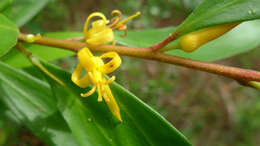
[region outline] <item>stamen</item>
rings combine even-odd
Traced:
[[[99,83],[97,84],[98,96],[98,102],[101,102],[102,101],[102,97],[101,84]]]
[[[105,85],[110,84],[114,81],[115,81],[115,76],[113,76],[108,80],[106,82],[105,80],[103,84],[107,84]]]
[[[113,10],[111,13],[112,16],[117,15],[118,15],[119,19],[122,19],[123,16],[121,11],[119,10]]]
[[[124,34],[122,35],[119,36],[123,38],[127,35],[128,30],[127,32],[127,30],[128,29],[124,30]]]
[[[109,103],[110,101],[109,97],[105,89],[103,87],[103,97],[106,103]]]
[[[108,27],[111,27],[109,28],[114,29],[115,26],[119,23],[123,16],[121,12],[122,11],[117,10],[113,10],[111,13],[112,16],[117,15],[119,16],[115,16],[117,17],[112,18],[112,22],[111,23]]]
[[[135,13],[135,14],[130,16],[123,20],[118,23],[118,24],[122,24],[140,15],[141,13],[142,12],[139,12]]]
[[[91,90],[86,93],[81,93],[82,98],[83,97],[87,97],[91,95],[95,92],[96,88],[96,85],[94,85]]]
[[[112,29],[114,29],[120,21],[120,18],[118,17],[114,17],[116,18],[112,18],[112,23],[109,25],[107,26],[110,27]]]
[[[92,83],[95,83],[95,79],[92,73],[93,72],[88,72],[90,78]]]

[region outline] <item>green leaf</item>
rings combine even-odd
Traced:
[[[197,30],[206,27],[222,24],[236,22],[240,22],[250,20],[259,19],[260,17],[260,1],[258,0],[204,0],[184,22],[180,25],[176,31],[181,33],[182,34]]]
[[[58,111],[56,105],[56,101],[51,92],[49,85],[42,81],[37,79],[26,73],[16,69],[10,67],[1,62],[0,63],[0,91],[1,93],[0,98],[15,116],[19,121],[21,123],[27,126],[35,135],[39,137],[43,140],[49,145],[72,146],[76,146],[78,145],[71,134],[71,132],[67,125],[62,116]]]
[[[179,145],[183,146],[190,145],[183,135],[180,133],[161,116],[132,94],[124,89],[116,83],[114,83],[110,86],[115,98],[119,105],[123,122],[121,123],[115,119],[104,102],[97,102],[97,93],[84,99],[80,97],[80,93],[87,91],[80,89],[71,82],[71,74],[49,65],[45,64],[48,70],[65,83],[65,86],[61,86],[49,78],[54,93],[58,101],[58,107],[71,129],[74,136],[82,146],[89,145],[103,145],[134,146],[132,145],[138,146],[149,145],[158,146]]]
[[[5,9],[2,13],[8,17],[10,19],[18,26],[22,26],[30,20],[39,12],[40,12],[49,1],[50,0],[16,0],[11,6]]]
[[[1,0],[0,3],[0,12],[4,10],[11,5],[14,1],[15,0]]]
[[[120,38],[120,34],[122,34],[122,32],[116,32],[116,42],[119,44],[127,46],[138,47],[150,47],[151,45],[156,43],[164,38],[166,38],[169,34],[169,33],[174,31],[177,28],[171,27],[165,27],[167,28],[155,29],[142,30],[132,31],[128,31],[127,36],[122,38],[121,36]]]
[[[57,98],[57,102],[50,92],[49,86],[44,82],[35,78],[28,74],[19,70],[10,67],[0,62],[0,89],[1,95],[0,99],[13,111],[20,121],[33,131],[38,136],[50,145],[69,145],[71,146],[76,145],[74,139],[63,118],[64,117],[75,137],[81,145],[147,145],[190,145],[184,137],[164,119],[130,93],[115,83],[111,87],[115,97],[118,102],[121,109],[121,113],[123,118],[123,123],[118,123],[114,118],[104,103],[97,103],[96,94],[85,99],[80,98],[79,95],[83,91],[74,85],[70,80],[70,74],[51,66],[47,66],[49,70],[67,84],[67,87],[62,87],[52,82],[53,91]],[[62,114],[57,112],[56,105]]]
[[[7,53],[12,47],[16,44],[18,36],[18,30],[16,26],[8,19],[7,19],[4,15],[0,14],[0,57]]]

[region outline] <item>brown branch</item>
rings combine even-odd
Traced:
[[[160,42],[150,47],[154,52],[155,52],[161,49],[162,48],[163,48],[168,44],[173,41],[177,39],[179,35],[176,31],[175,33],[170,34],[169,36]]]
[[[174,56],[159,52],[155,52],[149,48],[136,48],[123,46],[111,45],[101,45],[99,46],[88,46],[91,51],[97,52],[101,52],[114,51],[119,53],[120,55],[140,58],[152,60],[173,64],[190,68],[207,72],[231,78],[236,80],[240,83],[247,86],[251,86],[247,83],[250,81],[256,81],[260,82],[260,72],[244,69],[233,67],[226,66],[217,64],[198,61],[193,60],[180,57]],[[49,38],[42,37],[41,39],[35,41],[34,43],[36,44],[66,49],[66,50],[70,50],[76,52],[80,49],[84,47],[86,47],[86,43],[75,41],[57,39]],[[23,39],[25,35],[20,33],[19,37],[19,41],[23,41]]]

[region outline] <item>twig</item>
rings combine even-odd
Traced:
[[[177,65],[186,67],[211,73],[224,76],[230,78],[237,80],[240,83],[246,86],[248,86],[252,87],[252,85],[248,84],[251,81],[256,81],[260,82],[260,72],[244,69],[233,67],[226,66],[212,63],[203,62],[171,55],[159,52],[155,52],[149,48],[136,48],[123,46],[111,45],[102,45],[98,46],[88,46],[91,51],[97,52],[101,52],[114,51],[120,54],[120,55],[146,59],[158,61]],[[67,49],[65,50],[70,50],[76,52],[82,48],[86,46],[86,43],[75,41],[63,40],[59,39],[47,38],[43,37],[33,42],[36,44],[53,47]],[[25,34],[20,34],[19,37],[19,41],[23,42],[23,38]]]
[[[168,44],[173,41],[177,39],[179,35],[176,31],[175,33],[170,34],[167,38],[156,44],[150,47],[154,52],[155,52],[163,48]]]

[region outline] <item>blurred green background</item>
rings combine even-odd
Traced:
[[[123,64],[115,73],[118,82],[159,112],[189,139],[194,146],[204,146],[208,145],[217,146],[257,146],[260,142],[260,97],[260,92],[256,90],[244,87],[232,80],[202,72],[188,69],[181,67],[156,62],[127,57],[123,57]],[[192,11],[198,5],[201,0],[139,0],[137,1],[129,0],[52,0],[44,10],[40,13],[31,21],[21,28],[22,32],[32,33],[40,33],[62,31],[81,31],[85,20],[88,15],[95,11],[100,11],[108,15],[112,10],[117,9],[121,10],[125,15],[130,15],[138,11],[142,12],[141,17],[129,23],[129,29],[158,28],[180,24]],[[0,117],[0,145],[17,146],[35,146],[46,145],[34,136],[25,127],[21,127],[5,119]],[[258,70],[260,58],[258,56],[260,49],[257,48],[252,51],[224,60],[217,61],[217,63]],[[76,63],[76,57],[70,57],[63,59],[52,62],[67,70],[72,71]],[[0,107],[0,116],[1,114],[1,106]]]

